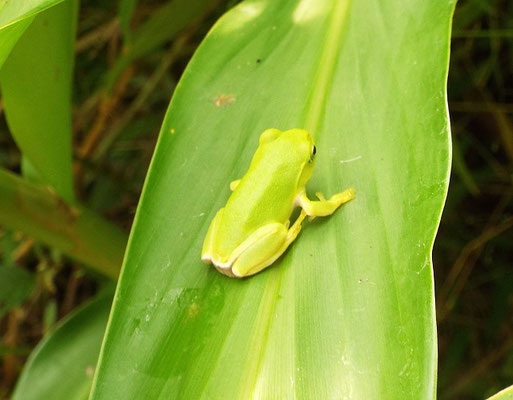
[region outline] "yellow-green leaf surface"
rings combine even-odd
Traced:
[[[64,0],[0,0],[0,30],[23,19],[28,18],[54,5],[59,3]]]
[[[437,353],[431,251],[447,188],[450,159],[450,143],[445,91],[453,0],[340,0],[245,1],[218,22],[197,51],[176,90],[164,122],[135,221],[104,342],[91,398],[95,400],[114,399],[431,399],[435,397]],[[210,221],[229,196],[229,182],[245,174],[262,130],[269,128],[306,128],[314,135],[318,151],[316,168],[307,188],[311,197],[316,190],[329,195],[353,185],[357,197],[330,217],[304,223],[300,236],[278,262],[258,275],[244,280],[230,279],[200,262],[201,245]]]
[[[74,201],[72,178],[71,159],[71,88],[73,65],[73,45],[74,44],[77,0],[68,0],[37,15],[18,42],[5,62],[0,73],[0,81],[5,112],[10,131],[23,154],[34,168],[45,183],[50,184],[66,200],[70,202]]]
[[[28,18],[0,30],[0,70],[4,62],[19,38],[31,23],[34,18]]]
[[[87,399],[107,320],[112,298],[112,291],[106,291],[81,307],[59,324],[38,346],[31,355],[17,383],[12,400],[83,400]]]
[[[33,20],[33,16],[41,11],[58,3],[63,0],[30,0],[18,1],[0,0],[0,69],[12,48],[16,42]]]
[[[488,399],[489,400],[513,400],[513,386],[511,386],[497,393]]]

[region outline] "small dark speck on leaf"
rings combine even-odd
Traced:
[[[262,60],[259,58],[257,60],[256,58],[256,63],[261,63]]]
[[[91,377],[92,378],[94,374],[94,366],[92,365],[88,365],[86,368],[85,373],[87,377]]]
[[[214,100],[214,103],[217,108],[218,107],[227,106],[231,104],[235,101],[235,96],[232,94],[227,95],[225,94],[218,94]]]
[[[189,307],[187,311],[188,316],[189,318],[193,318],[197,315],[199,311],[199,307],[197,303],[192,303]]]

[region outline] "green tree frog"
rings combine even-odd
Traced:
[[[327,201],[321,193],[316,193],[319,201],[309,200],[304,187],[312,174],[316,153],[316,149],[312,136],[304,129],[293,129],[282,132],[276,129],[267,129],[261,134],[258,147],[247,172],[242,178],[230,183],[231,194],[225,206],[219,210],[210,225],[203,245],[201,259],[208,264],[213,263],[218,271],[228,276],[242,278],[255,274],[269,266],[282,255],[299,234],[302,222],[307,215],[311,218],[333,214],[337,208],[354,197],[355,190],[351,188],[334,195]],[[297,205],[303,209],[294,223],[290,227],[290,216]]]

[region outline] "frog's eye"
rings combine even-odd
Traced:
[[[312,149],[312,151],[310,156],[309,163],[312,163],[315,157],[316,153],[316,149],[315,144]]]

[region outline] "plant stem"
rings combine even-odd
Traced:
[[[58,249],[75,260],[82,262],[104,275],[115,279],[118,275],[122,262],[128,236],[118,228],[91,211],[81,207],[67,204],[50,188],[29,183],[16,175],[0,168],[0,224],[14,230],[19,230],[52,247]]]

